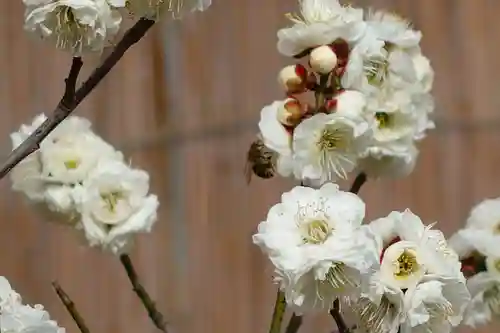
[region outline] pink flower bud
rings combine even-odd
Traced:
[[[316,48],[311,51],[309,63],[314,72],[321,74],[327,74],[331,72],[337,65],[337,57],[334,51],[331,47],[327,45],[323,45]]]
[[[295,65],[291,65],[284,68],[280,71],[279,76],[279,81],[281,85],[285,88],[286,92],[291,94],[303,92],[305,89],[308,73],[307,69],[303,66],[299,64]]]
[[[293,98],[288,98],[279,109],[277,116],[279,122],[285,126],[289,127],[293,127],[297,125],[301,122],[303,114],[301,105],[299,101]]]

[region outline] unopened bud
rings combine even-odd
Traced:
[[[301,105],[298,100],[292,98],[288,98],[279,109],[277,115],[278,121],[285,126],[292,127],[296,126],[301,122],[303,114]]]
[[[298,64],[296,65],[292,65],[285,67],[280,71],[279,76],[279,80],[280,84],[284,87],[287,93],[298,93],[304,91],[306,84],[308,74],[307,70],[303,65]]]
[[[331,47],[326,45],[323,45],[312,50],[310,54],[310,58],[309,63],[314,72],[321,74],[327,74],[331,72],[337,65],[337,57],[335,53]]]

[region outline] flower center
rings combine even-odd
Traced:
[[[320,244],[324,243],[329,236],[330,236],[332,231],[327,222],[323,220],[313,220],[304,224],[303,225],[303,242],[311,244]]]
[[[81,162],[80,160],[75,158],[76,159],[72,159],[64,161],[64,164],[67,170],[72,170],[76,169],[80,166]]]
[[[341,129],[335,128],[326,128],[322,130],[317,143],[318,148],[322,151],[332,151],[338,149],[342,149],[347,147],[348,143],[346,139],[345,134]]]
[[[394,274],[395,278],[400,279],[404,279],[415,273],[419,271],[420,268],[414,252],[409,250],[404,250],[402,254],[397,258],[395,264],[396,268],[396,272]]]
[[[373,58],[368,60],[365,64],[365,70],[366,76],[368,80],[368,83],[374,86],[381,86],[384,82],[388,73],[389,64],[387,60],[379,58]]]
[[[106,209],[112,213],[116,213],[116,207],[120,199],[124,198],[123,193],[122,193],[118,191],[112,191],[114,192],[105,193],[101,193],[101,198],[103,201],[105,205]]]
[[[378,123],[378,127],[379,129],[383,129],[388,128],[393,126],[394,122],[393,116],[387,113],[383,112],[376,112],[375,117]]]
[[[69,48],[73,48],[81,51],[83,44],[83,38],[89,32],[89,27],[80,23],[76,18],[70,6],[60,6],[55,9],[53,18],[55,21],[55,36],[57,37],[56,46],[64,49]]]

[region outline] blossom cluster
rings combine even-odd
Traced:
[[[275,268],[276,280],[284,293],[288,304],[298,313],[330,310],[335,299],[340,299],[354,311],[358,332],[369,333],[425,332],[447,333],[461,322],[464,311],[470,300],[470,296],[457,254],[449,247],[443,233],[423,224],[419,217],[408,210],[401,212],[393,212],[386,217],[362,225],[365,215],[365,204],[356,194],[341,191],[337,184],[327,183],[317,189],[299,186],[282,195],[281,202],[271,208],[265,221],[260,224],[253,240],[269,257]]]
[[[289,14],[292,25],[278,31],[278,50],[281,54],[296,59],[295,64],[287,66],[279,72],[279,81],[286,93],[286,99],[275,101],[261,110],[258,139],[265,154],[265,160],[274,173],[284,177],[293,177],[307,184],[318,186],[326,182],[347,178],[349,173],[361,170],[372,178],[405,176],[413,171],[418,153],[416,142],[424,138],[428,129],[434,128],[432,117],[434,102],[431,91],[433,85],[434,73],[429,60],[422,54],[420,46],[421,32],[414,30],[407,21],[393,14],[381,11],[370,11],[342,5],[336,0],[300,0],[300,14]],[[310,96],[314,95],[314,103],[308,101]]]
[[[32,202],[43,211],[48,219],[82,230],[91,246],[100,246],[117,254],[126,253],[132,244],[133,234],[141,232],[149,232],[157,219],[158,199],[155,195],[149,194],[149,175],[144,171],[133,168],[125,162],[124,155],[93,132],[89,120],[74,116],[66,119],[40,144],[40,149],[31,154],[17,165],[10,173],[13,190],[23,193]],[[31,125],[22,125],[18,131],[10,134],[14,150],[46,120],[46,115],[42,114],[34,118]]]
[[[75,55],[81,55],[93,51],[99,52],[112,41],[119,31],[123,20],[123,11],[127,11],[134,17],[142,17],[153,20],[157,20],[169,11],[175,17],[179,17],[185,13],[197,10],[204,10],[211,4],[211,0],[23,0],[25,7],[25,28],[40,37],[53,43],[57,48],[71,52]]]
[[[491,321],[500,319],[500,204],[500,198],[495,199],[487,199],[477,205],[472,209],[464,227],[456,232],[449,240],[451,246],[458,254],[462,262],[462,270],[467,279],[467,285],[471,293],[472,299],[465,313],[464,324],[475,328]]]
[[[51,320],[49,314],[44,309],[42,305],[37,305],[33,306],[23,304],[21,297],[16,291],[14,291],[6,278],[0,275],[0,332],[5,333],[39,332],[48,333],[64,333],[65,329],[59,327],[55,321]]]
[[[416,333],[421,332],[448,333],[463,322],[464,316],[473,302],[469,282],[464,275],[459,255],[434,224],[425,225],[419,217],[409,210],[391,212],[388,216],[365,222],[365,203],[356,193],[342,191],[336,183],[354,173],[372,178],[401,177],[413,172],[418,154],[417,144],[434,125],[432,118],[434,103],[431,93],[434,75],[430,62],[422,53],[420,48],[421,32],[414,30],[407,21],[393,14],[381,11],[368,11],[340,4],[338,0],[299,0],[300,15],[289,15],[292,25],[278,31],[278,52],[293,59],[297,62],[282,69],[278,77],[287,97],[262,108],[258,136],[248,152],[249,170],[264,179],[276,175],[294,178],[302,183],[282,195],[281,202],[271,207],[265,220],[260,223],[253,240],[269,258],[275,269],[275,279],[289,306],[298,314],[335,309],[336,301],[348,306],[357,333]]]

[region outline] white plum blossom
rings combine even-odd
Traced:
[[[438,332],[449,333],[453,327],[459,324],[470,298],[457,254],[450,248],[441,232],[423,224],[421,220],[407,209],[405,212],[392,212],[389,216],[371,222],[368,227],[379,240],[380,266],[372,275],[364,286],[362,296],[355,305],[361,325],[369,332],[382,333],[411,332]]]
[[[480,229],[484,229],[489,231],[493,234],[500,234],[500,198],[495,198],[493,199],[486,199],[473,207],[466,222],[466,228]]]
[[[99,245],[103,249],[119,255],[129,251],[135,233],[150,231],[157,218],[158,200],[156,196],[149,193],[149,176],[146,172],[132,168],[126,164],[122,153],[118,151],[93,132],[89,121],[79,117],[68,117],[42,141],[38,150],[33,153],[23,162],[13,169],[11,180],[13,189],[26,194],[46,219],[72,226],[84,233],[91,246]],[[36,117],[32,125],[22,125],[19,131],[11,135],[14,148],[29,136],[46,118],[43,114]]]
[[[269,257],[274,266],[280,286],[284,291],[288,303],[299,311],[318,310],[330,308],[334,299],[340,296],[346,296],[357,292],[362,274],[366,274],[378,259],[374,240],[366,230],[360,227],[365,214],[365,205],[359,197],[352,193],[340,191],[338,185],[327,183],[319,189],[298,186],[283,194],[281,202],[275,205],[270,209],[266,220],[259,224],[258,231],[253,237],[254,243],[260,246]]]
[[[294,130],[293,140],[294,173],[296,178],[319,184],[330,181],[347,178],[347,174],[356,168],[358,157],[366,148],[371,138],[372,125],[362,116],[366,105],[362,94],[352,94],[341,94],[346,97],[337,101],[337,112],[329,114],[319,113],[302,121]]]
[[[368,154],[365,153],[362,158],[358,162],[358,169],[369,177],[374,179],[385,178],[398,178],[407,176],[414,170],[419,152],[415,145],[412,143],[407,144],[395,145],[387,145],[371,146],[368,151]]]
[[[472,210],[470,217],[473,217],[472,224],[458,231],[450,238],[449,243],[460,256],[463,262],[462,269],[468,276],[467,282],[467,286],[471,294],[471,301],[467,307],[464,316],[463,324],[475,328],[486,324],[494,320],[500,319],[500,249],[498,245],[500,241],[500,236],[493,223],[494,216],[486,213],[493,212],[496,206],[494,198],[484,201]]]
[[[467,282],[467,286],[471,294],[472,299],[465,312],[463,324],[475,328],[490,323],[491,321],[500,319],[500,279],[497,272],[496,274],[492,274],[488,271],[486,272],[481,272],[469,278]]]
[[[293,23],[291,27],[285,28],[278,31],[278,49],[281,54],[288,56],[294,56],[310,48],[330,44],[339,39],[349,42],[354,42],[361,38],[365,31],[366,25],[363,19],[363,10],[341,5],[338,0],[299,0],[300,6],[300,15],[288,15]]]
[[[56,322],[50,319],[48,312],[44,310],[43,305],[36,305],[33,307],[29,305],[22,304],[22,300],[20,295],[12,289],[11,285],[5,277],[0,277],[0,331],[7,333],[24,333],[28,332],[51,333],[64,333],[65,329],[58,326]]]
[[[36,152],[31,154],[21,161],[10,173],[10,177],[12,184],[12,189],[23,193],[31,200],[38,202],[43,201],[44,197],[44,189],[43,182],[41,178],[42,167],[38,152]],[[12,149],[17,148],[23,141],[27,139],[32,132],[46,120],[44,113],[35,117],[31,125],[21,125],[19,131],[11,133],[10,137],[12,144]]]
[[[393,88],[400,88],[414,84],[418,81],[415,67],[413,61],[414,56],[420,54],[419,44],[421,37],[421,33],[410,28],[408,22],[396,15],[381,11],[376,11],[369,14],[366,22],[367,26],[367,32],[358,44],[354,46],[351,52],[345,74],[342,79],[343,87],[358,89],[367,93],[376,93],[379,87],[386,86]]]
[[[440,276],[427,276],[417,285],[406,291],[404,302],[407,313],[404,321],[401,325],[401,333],[423,332],[450,333],[454,327],[458,326],[462,320],[464,311],[470,300],[470,294],[464,283],[452,277]]]
[[[137,17],[145,16],[146,17],[157,20],[166,12],[171,13],[173,18],[181,18],[184,14],[195,11],[205,11],[211,4],[211,0],[126,0],[109,0],[116,7],[126,7],[131,13]]]
[[[72,52],[74,55],[79,56],[90,51],[102,51],[109,41],[116,35],[119,30],[122,19],[121,14],[110,6],[106,0],[22,0],[26,6],[25,15],[25,28],[29,31],[35,33],[43,39],[47,40],[54,44],[57,48]]]
[[[157,211],[159,204],[157,197],[149,193],[149,177],[147,173],[141,170],[132,169],[120,161],[102,161],[92,172],[83,184],[83,189],[78,208],[81,214],[81,220],[85,235],[91,246],[100,246],[117,254],[121,254],[129,250],[132,244],[133,234],[150,231],[157,218]]]

